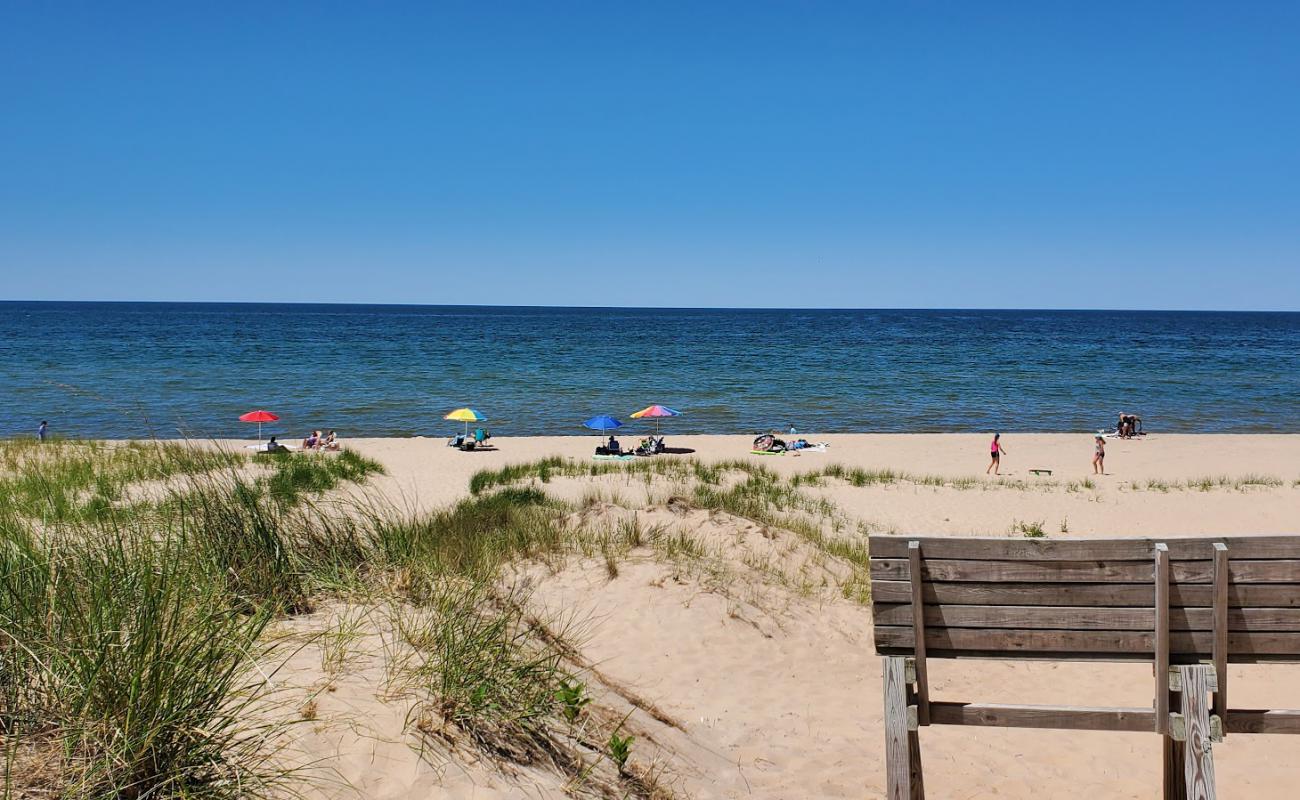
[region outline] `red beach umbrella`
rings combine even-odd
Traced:
[[[246,422],[256,422],[258,425],[258,433],[259,443],[261,440],[261,426],[263,422],[267,422],[278,421],[280,418],[272,412],[261,410],[255,410],[244,414],[239,417],[239,421]]]

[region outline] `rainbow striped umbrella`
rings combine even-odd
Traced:
[[[655,404],[629,415],[634,419],[642,419],[649,418],[655,420],[655,431],[658,435],[659,425],[659,420],[663,418],[679,416],[681,412],[675,410],[659,404]]]

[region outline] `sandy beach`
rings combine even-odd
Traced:
[[[708,462],[744,459],[786,476],[834,465],[948,478],[973,478],[989,492],[896,485],[828,490],[826,495],[878,529],[903,533],[1000,535],[1015,521],[1048,520],[1055,535],[1066,519],[1071,536],[1296,533],[1296,494],[1285,492],[1174,492],[1171,485],[1220,478],[1239,480],[1263,475],[1292,485],[1300,476],[1300,435],[1217,435],[1153,434],[1130,440],[1107,439],[1106,475],[1093,475],[1091,434],[1005,434],[1000,478],[986,474],[989,435],[975,434],[810,434],[799,436],[829,443],[828,451],[772,456],[750,454],[750,436],[707,435],[666,437],[671,448],[691,451],[688,457]],[[390,500],[427,509],[465,497],[474,472],[556,455],[587,463],[599,441],[595,436],[566,437],[497,437],[492,448],[462,454],[441,438],[349,439],[346,445],[387,465],[390,474],[376,481]],[[1087,492],[1067,491],[1067,485],[1092,479],[1097,489]],[[1033,475],[1031,469],[1051,469],[1051,475]]]
[[[522,566],[539,616],[573,620],[582,627],[582,657],[611,708],[627,708],[650,760],[676,796],[705,798],[880,797],[884,790],[880,660],[872,651],[870,606],[815,588],[817,570],[833,576],[836,566],[812,557],[794,536],[743,519],[664,502],[681,488],[618,473],[524,481],[584,507],[584,522],[611,525],[630,518],[694,537],[713,553],[718,569],[693,571],[645,555],[610,569],[597,557],[577,558],[559,567]],[[668,446],[694,452],[656,459],[747,460],[788,477],[834,465],[899,473],[890,481],[861,486],[830,479],[803,487],[809,496],[828,501],[863,533],[1011,536],[1034,524],[1051,538],[1296,533],[1300,501],[1300,435],[1151,435],[1133,440],[1108,440],[1107,475],[1092,475],[1090,434],[1005,434],[1002,477],[986,476],[986,435],[806,435],[829,444],[826,452],[779,456],[750,455],[746,436],[668,436]],[[931,727],[922,732],[927,787],[934,798],[1151,797],[1158,791],[1160,739],[1151,735]],[[310,733],[294,742],[306,759],[343,777],[320,792],[338,798],[563,796],[564,788],[542,774],[500,772],[478,759],[430,758],[403,741],[401,712],[376,689],[373,670],[359,668],[341,677],[320,701]],[[556,456],[587,465],[597,437],[494,438],[495,449],[467,453],[448,448],[444,439],[355,439],[344,444],[382,463],[388,472],[366,484],[392,503],[426,511],[465,498],[474,472]],[[933,661],[931,689],[937,699],[1140,706],[1149,705],[1152,681],[1148,665]],[[1286,797],[1297,778],[1294,741],[1283,736],[1233,736],[1214,749],[1220,790],[1228,796]],[[1231,667],[1234,706],[1300,707],[1300,665]],[[308,687],[320,681],[308,651],[289,665],[284,681]]]

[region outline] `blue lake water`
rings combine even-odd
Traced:
[[[485,413],[497,434],[579,434],[581,420],[601,412],[620,417],[656,401],[685,412],[668,429],[680,432],[744,433],[793,424],[806,431],[1080,431],[1112,425],[1118,410],[1140,413],[1148,430],[1184,432],[1300,432],[1300,313],[869,310],[675,310],[239,304],[54,303],[0,302],[0,435],[29,435],[44,417],[60,435],[109,437],[253,435],[255,428],[235,421],[240,412],[263,407],[283,416],[269,431],[301,436],[308,428],[335,427],[345,436],[443,434],[457,426],[439,419],[449,409],[469,403]]]

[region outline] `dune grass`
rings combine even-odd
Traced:
[[[46,785],[19,787],[17,796],[39,789],[61,797],[233,797],[238,790],[257,797],[274,782],[259,746],[259,730],[244,719],[244,711],[261,696],[263,682],[248,680],[259,636],[271,617],[269,608],[250,609],[231,603],[224,592],[224,564],[197,554],[187,530],[160,537],[155,529],[104,522],[78,528],[76,534],[41,538],[31,531],[6,525],[0,550],[0,614],[5,640],[0,647],[0,730],[11,753],[28,753],[24,771],[11,773],[14,781],[43,775]]]
[[[594,781],[590,755],[564,731],[557,689],[572,677],[561,664],[563,630],[539,637],[519,591],[502,589],[501,573],[520,558],[543,558],[571,546],[560,520],[566,510],[532,487],[481,493],[435,514],[400,513],[391,507],[325,498],[322,493],[376,473],[380,465],[350,453],[277,456],[256,461],[175,446],[114,447],[68,442],[46,450],[8,450],[0,457],[11,492],[40,499],[0,518],[0,753],[6,763],[2,797],[119,798],[251,798],[268,796],[288,778],[271,745],[282,722],[252,712],[267,701],[270,684],[258,665],[272,659],[262,639],[278,616],[310,612],[321,595],[350,594],[387,608],[411,656],[393,664],[394,678],[414,700],[413,731],[444,741],[466,738],[494,756],[548,764],[576,785]],[[115,499],[88,514],[72,502],[77,491],[98,479],[100,465],[118,498],[135,481],[183,475],[156,503],[128,504]],[[328,676],[344,669],[351,625],[322,633],[322,669]],[[604,793],[640,795],[609,776]]]
[[[53,440],[42,443],[32,440],[0,441],[0,516],[52,521],[89,520],[104,517],[120,501],[126,486],[186,475],[201,475],[215,470],[236,468],[247,460],[245,455],[211,448],[196,448],[177,443],[153,442],[131,442],[111,443],[75,440]]]

